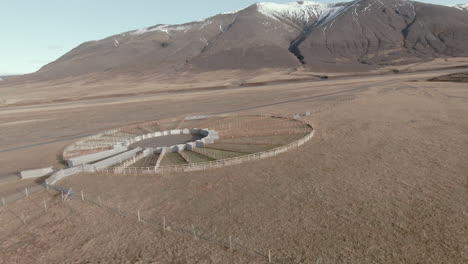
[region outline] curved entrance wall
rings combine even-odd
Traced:
[[[206,144],[211,144],[215,142],[215,140],[219,139],[219,134],[215,130],[203,129],[199,129],[195,128],[193,129],[182,129],[168,130],[159,132],[149,133],[144,135],[138,136],[128,140],[119,143],[121,146],[128,147],[133,144],[139,142],[143,140],[160,137],[172,135],[190,135],[188,134],[196,135],[204,137],[200,139],[195,141],[182,144],[179,144],[167,147],[159,147],[154,149],[154,153],[171,152],[179,152],[185,150],[190,150],[195,147],[202,147]]]

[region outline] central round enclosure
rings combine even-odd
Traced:
[[[181,144],[184,144],[198,140],[199,140],[206,137],[198,134],[179,134],[177,135],[168,135],[157,137],[142,140],[134,143],[130,145],[130,148],[134,148],[138,147],[145,148],[154,148],[154,149],[162,147],[168,147]]]

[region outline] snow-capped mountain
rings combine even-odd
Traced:
[[[278,21],[290,20],[292,22],[296,22],[300,25],[305,25],[320,20],[330,19],[343,10],[346,6],[342,4],[329,4],[307,1],[299,1],[285,4],[280,4],[265,2],[257,3],[253,5],[257,10],[257,11],[263,15]],[[152,27],[139,29],[130,33],[134,35],[140,35],[145,33],[157,31],[164,32],[168,34],[180,31],[188,31],[193,27],[199,26],[203,27],[212,23],[213,23],[212,17],[202,21],[200,21],[178,25],[157,25]],[[230,15],[239,13],[249,8],[219,14],[222,15]]]
[[[256,5],[259,12],[264,15],[273,19],[278,20],[287,19],[298,22],[305,25],[312,23],[310,22],[323,21],[330,20],[345,9],[347,5],[339,5],[327,4],[312,2],[299,1],[295,2],[286,4],[280,4],[263,2]]]
[[[468,11],[468,4],[457,4],[459,5],[454,5],[453,7],[461,10]]]
[[[468,15],[460,9],[405,0],[357,0],[351,2],[332,4],[302,1],[286,4],[258,3],[238,11],[219,14],[204,20],[178,25],[157,25],[119,34],[100,40],[83,43],[54,62],[43,67],[36,75],[42,78],[54,78],[91,73],[134,72],[151,71],[156,72],[197,70],[242,69],[273,67],[296,67],[303,66],[315,69],[347,70],[366,69],[396,63],[407,63],[442,56],[468,56]]]

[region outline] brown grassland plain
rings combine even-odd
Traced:
[[[231,112],[241,114],[290,114],[311,111],[312,115],[306,119],[317,130],[311,141],[297,149],[272,158],[209,171],[146,176],[81,174],[68,178],[58,184],[85,192],[89,199],[101,199],[102,203],[129,213],[128,217],[121,216],[98,206],[81,202],[78,194],[71,201],[61,202],[52,191],[37,193],[27,198],[0,208],[0,263],[265,263],[269,248],[275,263],[467,263],[467,230],[466,215],[468,160],[468,88],[466,84],[426,82],[429,78],[458,71],[433,69],[429,71],[389,75],[367,76],[222,89],[218,90],[128,97],[110,97],[105,99],[0,108],[0,175],[7,177],[0,183],[2,196],[37,183],[18,181],[9,176],[20,170],[60,164],[60,154],[65,146],[85,135],[142,121],[209,113]],[[232,250],[175,232],[162,232],[161,227],[137,222],[137,209],[147,219],[158,221],[165,215],[169,228],[195,228],[198,233],[226,241],[230,234],[234,244],[257,250],[261,254],[248,254],[239,246]],[[43,198],[49,205],[46,213],[42,208]]]

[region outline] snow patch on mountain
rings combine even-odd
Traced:
[[[136,30],[136,31],[131,32],[132,35],[141,35],[150,32],[158,31],[163,32],[168,34],[176,32],[181,32],[179,31],[185,32],[191,29],[193,27],[190,25],[170,25],[164,24],[166,25],[160,25],[152,27],[145,28]]]
[[[130,34],[135,35],[141,35],[150,32],[158,31],[163,32],[167,34],[170,34],[178,32],[184,32],[184,33],[194,28],[198,30],[200,30],[207,26],[212,24],[214,21],[211,19],[206,19],[202,21],[198,21],[186,24],[173,25],[169,25],[167,24],[154,26],[140,29],[130,32]]]
[[[226,15],[235,14],[245,9],[244,7],[243,9],[239,9],[234,11],[225,12],[218,14],[221,15]]]
[[[452,6],[453,7],[461,10],[468,11],[468,4],[460,4]]]
[[[287,19],[295,21],[299,21],[303,23],[308,23],[312,19],[316,20],[320,20],[329,17],[334,17],[346,6],[342,5],[329,4],[307,1],[297,1],[297,2],[282,4],[271,3],[265,2],[257,3],[257,8],[260,13],[268,17],[272,18],[276,20],[283,19]]]
[[[214,21],[210,19],[209,19],[202,21],[201,26],[200,24],[199,29],[202,29],[207,26],[212,24]]]
[[[207,39],[203,37],[199,39],[206,45],[206,46],[210,44],[209,43]]]

